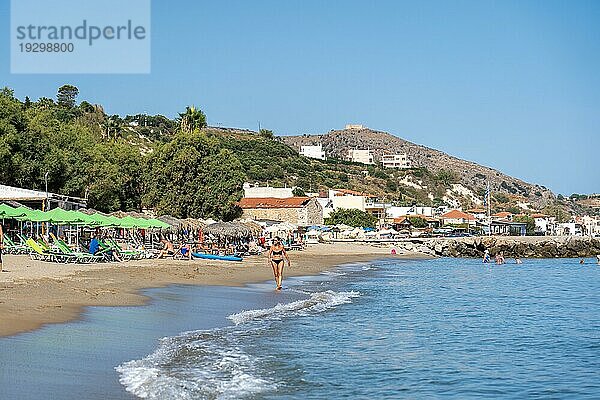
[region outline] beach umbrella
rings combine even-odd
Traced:
[[[177,229],[183,225],[183,221],[170,215],[164,215],[157,218],[157,219],[167,224],[173,229]]]
[[[248,228],[252,233],[254,237],[261,235],[263,231],[263,227],[259,224],[253,221],[247,221],[241,223]]]
[[[0,217],[3,218],[14,218],[16,217],[23,216],[25,213],[17,208],[14,208],[8,205],[4,204],[0,204]]]
[[[48,218],[49,218],[48,222],[59,225],[64,225],[77,224],[83,222],[84,214],[80,213],[71,212],[60,208],[55,208],[45,213]]]
[[[51,217],[47,215],[47,213],[40,210],[35,210],[27,209],[22,216],[18,217],[15,218],[22,221],[37,222],[49,222]]]
[[[221,222],[217,223],[211,224],[204,228],[204,233],[217,237],[222,238],[243,238],[252,236],[252,231],[247,227],[241,223],[237,222]]]
[[[138,219],[128,215],[120,219],[120,227],[128,229],[136,228],[140,228],[140,222]]]

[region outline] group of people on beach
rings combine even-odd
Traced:
[[[288,268],[291,264],[290,260],[282,241],[280,237],[275,237],[267,254],[268,264],[272,269],[276,285],[276,290],[282,290],[283,270],[285,265],[287,262]],[[162,258],[175,255],[175,249],[173,243],[165,238],[161,239],[163,247],[157,257],[158,258]],[[191,257],[192,249],[189,244],[185,244],[177,251],[180,251],[183,257]]]

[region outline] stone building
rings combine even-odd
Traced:
[[[288,222],[300,226],[307,226],[323,224],[323,209],[316,198],[304,197],[276,198],[269,197],[261,198],[249,198],[245,197],[240,200],[239,205],[243,212],[242,218],[258,220],[269,220],[273,221]]]

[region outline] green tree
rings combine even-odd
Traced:
[[[300,187],[295,187],[292,192],[293,196],[303,197],[307,195],[306,194],[304,190]]]
[[[427,223],[427,222],[424,218],[415,216],[412,216],[408,218],[412,226],[416,228],[424,228],[428,226]]]
[[[196,131],[190,134],[181,133],[175,136],[173,140],[159,147],[149,159],[149,167],[146,174],[143,204],[156,209],[159,214],[169,213],[179,217],[209,218],[232,220],[242,212],[236,204],[242,196],[242,187],[245,177],[241,163],[230,150],[221,148],[219,140],[204,133]]]
[[[179,114],[180,131],[184,132],[189,133],[197,129],[201,129],[207,126],[206,116],[203,111],[199,109],[194,106],[187,106],[185,112]]]
[[[356,209],[339,209],[332,212],[326,222],[328,225],[344,224],[355,227],[369,227],[374,228],[377,222],[377,218],[371,214],[367,212]]]
[[[436,180],[440,183],[447,187],[456,182],[457,180],[456,174],[452,171],[450,170],[440,169],[437,173],[435,177]]]
[[[75,105],[76,99],[79,93],[79,91],[77,87],[69,84],[65,84],[58,89],[57,96],[57,103],[61,106],[67,108],[73,108]]]
[[[272,130],[264,129],[260,129],[259,133],[261,137],[263,137],[267,139],[273,139],[274,137],[274,133]]]
[[[535,235],[535,221],[531,216],[525,215],[514,216],[513,221],[518,222],[522,222],[526,223],[526,233],[528,236],[533,235]]]

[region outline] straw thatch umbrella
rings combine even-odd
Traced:
[[[204,228],[204,233],[220,238],[230,238],[232,239],[247,238],[252,236],[252,231],[247,227],[243,224],[238,222],[220,222],[218,223],[210,224]]]
[[[183,226],[192,229],[196,230],[199,229],[203,229],[206,225],[203,221],[196,219],[190,218],[188,218],[181,221]]]
[[[181,220],[170,215],[164,215],[157,218],[157,219],[170,225],[174,229],[178,229],[182,226],[184,225],[183,220]]]
[[[246,221],[241,223],[249,229],[255,237],[261,235],[263,231],[263,227],[259,224],[253,221]]]

